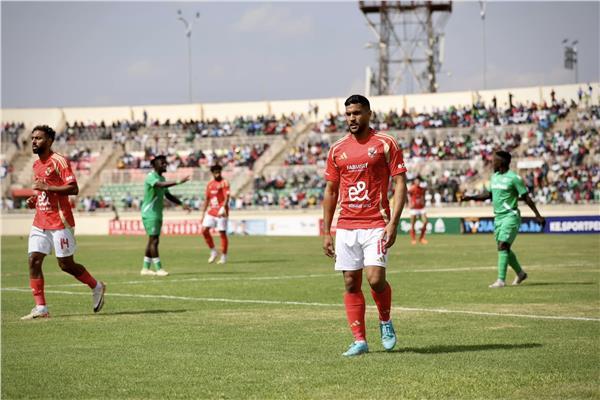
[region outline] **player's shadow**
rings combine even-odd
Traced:
[[[393,353],[407,353],[430,354],[457,353],[460,352],[474,352],[479,351],[502,350],[528,349],[542,347],[542,344],[538,343],[525,343],[521,344],[493,344],[471,345],[440,345],[418,348],[400,348]]]
[[[290,261],[287,259],[261,259],[259,260],[254,260],[232,261],[228,261],[227,264],[263,264],[282,263],[286,263]]]
[[[200,275],[204,276],[205,275],[209,276],[212,275],[229,275],[236,274],[234,275],[244,274],[248,274],[252,272],[248,271],[216,270],[209,270],[205,269],[205,270],[193,272],[180,272],[182,273],[177,272],[169,275],[172,276],[192,276],[197,277]]]
[[[106,316],[134,315],[155,314],[164,314],[177,313],[188,312],[189,310],[184,309],[172,310],[156,309],[154,310],[141,310],[121,311],[115,312],[101,311],[99,314],[95,315],[99,317]],[[89,313],[87,314],[77,314],[63,315],[59,317],[61,318],[86,317],[90,317]]]
[[[594,285],[597,283],[595,282],[588,281],[586,282],[527,282],[529,283],[522,285],[525,286],[553,286],[574,285]]]

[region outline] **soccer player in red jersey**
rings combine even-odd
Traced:
[[[83,265],[76,263],[73,257],[76,247],[74,232],[75,223],[68,197],[70,195],[77,195],[79,190],[75,176],[71,169],[69,162],[65,157],[52,151],[51,147],[55,138],[55,131],[49,126],[43,125],[34,127],[32,134],[32,151],[40,157],[33,164],[34,179],[33,188],[37,194],[27,199],[27,203],[30,208],[37,208],[28,241],[30,284],[36,305],[29,314],[20,319],[27,320],[49,317],[44,292],[44,281],[42,266],[44,258],[54,250],[60,268],[88,286],[92,289],[93,305],[93,311],[98,312],[102,309],[104,302],[105,284],[93,278]]]
[[[203,207],[202,225],[203,227],[202,233],[206,243],[210,250],[209,263],[213,263],[218,258],[218,253],[215,247],[213,239],[210,233],[210,228],[215,228],[219,231],[221,244],[221,256],[217,264],[225,264],[227,259],[228,244],[227,229],[229,210],[229,206],[230,190],[228,181],[222,177],[222,165],[216,164],[210,167],[213,178],[207,185],[205,195],[205,199]]]
[[[392,350],[396,343],[396,336],[391,319],[391,304],[392,290],[386,279],[387,251],[395,242],[399,220],[406,198],[406,171],[401,150],[393,137],[370,129],[369,122],[372,115],[368,99],[360,95],[352,95],[345,102],[345,115],[350,133],[332,145],[328,153],[325,177],[327,182],[323,202],[324,235],[323,248],[326,255],[335,259],[335,270],[342,271],[345,285],[344,303],[349,324],[355,340],[343,356],[355,356],[368,352],[365,323],[365,300],[361,289],[364,269],[379,313],[381,340],[386,351]],[[338,217],[335,244],[331,232],[333,216],[338,202],[341,210]],[[394,182],[393,209],[391,210],[387,196],[390,179]]]
[[[417,243],[415,229],[415,225],[417,218],[421,219],[423,225],[421,229],[419,241],[422,244],[427,244],[428,242],[425,238],[427,227],[428,218],[427,217],[425,207],[426,184],[416,177],[408,189],[409,207],[411,229],[410,227],[411,244],[414,245]]]

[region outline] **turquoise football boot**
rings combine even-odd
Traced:
[[[396,344],[396,334],[391,320],[385,323],[380,321],[380,331],[383,348],[387,351],[392,351]]]
[[[368,346],[366,342],[367,341],[354,341],[350,346],[347,351],[343,353],[343,356],[349,356],[347,357],[362,355],[360,354],[368,353]]]

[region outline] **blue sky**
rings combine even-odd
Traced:
[[[1,2],[2,35],[1,107],[107,106],[186,103],[188,99],[188,56],[183,24],[176,19],[178,8],[190,20],[197,10],[202,14],[194,24],[192,38],[193,102],[218,102],[343,97],[353,92],[363,92],[365,66],[376,66],[376,53],[364,46],[374,38],[356,2],[64,2]],[[598,81],[600,50],[600,6],[598,2],[488,2],[486,26],[487,60],[487,88],[495,88],[574,83],[574,72],[563,69],[563,38],[578,39],[580,82]],[[482,30],[478,2],[455,2],[445,30],[445,55],[443,71],[438,78],[440,91],[478,90],[483,88],[482,69]]]

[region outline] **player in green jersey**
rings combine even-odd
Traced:
[[[477,200],[482,201],[492,199],[495,218],[494,223],[495,236],[498,252],[498,279],[488,287],[493,288],[501,288],[505,286],[506,273],[508,264],[512,267],[517,275],[512,284],[517,285],[527,279],[528,275],[521,267],[515,253],[511,250],[511,246],[515,239],[521,223],[521,218],[517,200],[523,200],[534,212],[536,221],[544,227],[546,221],[540,214],[529,195],[521,177],[509,169],[511,158],[510,152],[498,151],[494,153],[493,164],[494,173],[491,177],[489,191],[479,195],[469,196],[464,196],[461,201]]]
[[[162,174],[166,172],[167,164],[165,155],[158,155],[152,159],[153,170],[147,176],[144,182],[144,198],[141,207],[142,221],[145,229],[149,237],[145,252],[143,267],[140,274],[144,275],[167,276],[168,274],[162,267],[159,255],[158,247],[163,218],[163,209],[164,197],[177,205],[182,205],[185,210],[190,211],[189,206],[183,203],[168,191],[169,187],[181,184],[186,182],[191,178],[188,176],[178,181],[167,181]],[[150,269],[151,262],[154,264],[156,271]]]

